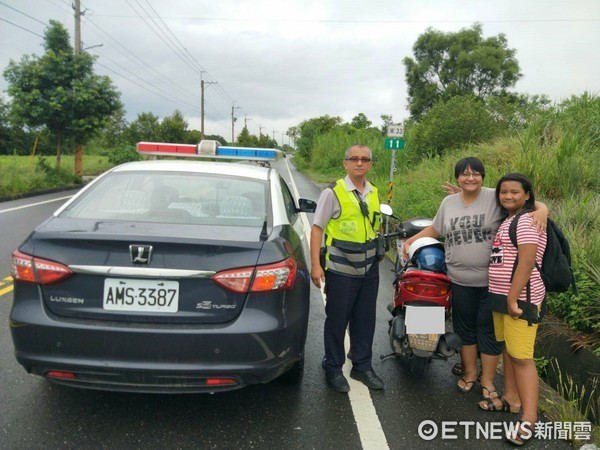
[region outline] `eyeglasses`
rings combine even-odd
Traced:
[[[359,161],[366,164],[372,162],[372,159],[367,157],[348,157],[350,158],[345,158],[346,161],[349,161],[353,163],[358,163]]]
[[[464,178],[470,178],[468,177],[478,178],[482,177],[482,174],[478,172],[463,172],[465,173],[461,173],[458,175]]]

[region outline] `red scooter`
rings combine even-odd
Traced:
[[[448,359],[460,350],[462,342],[457,334],[446,331],[446,323],[451,311],[451,283],[446,273],[443,245],[438,240],[431,238],[419,238],[411,244],[408,261],[404,257],[403,252],[404,240],[415,235],[433,222],[429,218],[415,218],[402,223],[396,227],[396,231],[383,235],[389,239],[397,237],[397,257],[394,269],[395,277],[393,302],[387,307],[393,317],[389,320],[389,339],[393,354],[382,356],[382,359],[391,356],[409,359],[412,372],[425,375],[432,359]],[[389,205],[381,205],[382,214],[393,217]]]

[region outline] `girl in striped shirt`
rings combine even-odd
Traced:
[[[495,396],[480,402],[479,406],[486,411],[506,411],[516,413],[522,410],[520,432],[506,438],[515,445],[522,445],[531,438],[534,425],[537,420],[538,398],[538,375],[533,358],[537,324],[538,311],[545,296],[545,289],[540,274],[535,266],[536,261],[541,268],[543,254],[546,246],[546,232],[540,233],[532,226],[530,214],[520,215],[516,230],[517,246],[512,245],[509,235],[509,226],[519,212],[526,210],[533,210],[535,200],[531,181],[524,174],[510,173],[501,178],[496,187],[496,198],[498,203],[508,215],[499,228],[492,246],[489,270],[489,296],[492,301],[494,311],[493,316],[496,339],[505,343],[503,354],[505,391],[501,397]],[[529,295],[529,315],[525,310]],[[528,282],[530,287],[528,296]]]

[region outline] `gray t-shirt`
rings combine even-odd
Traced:
[[[503,217],[495,198],[495,189],[483,187],[474,202],[468,205],[464,204],[460,194],[454,194],[444,198],[435,217],[432,225],[439,234],[445,238],[445,251],[448,274],[452,282],[460,285],[474,287],[484,287],[488,285],[488,269],[492,244]]]

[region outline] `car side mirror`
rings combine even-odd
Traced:
[[[315,212],[317,204],[315,201],[307,199],[301,198],[300,198],[298,202],[299,204],[298,212],[313,213]]]

